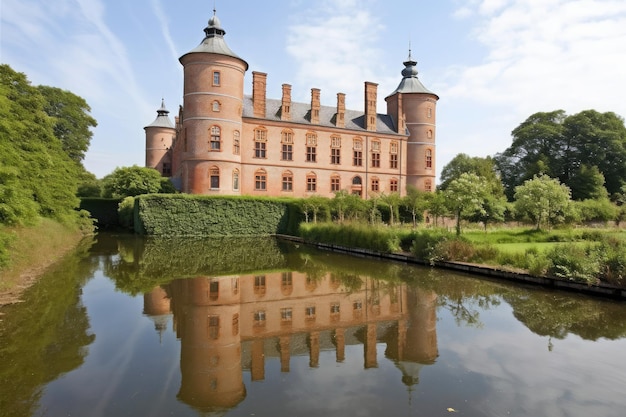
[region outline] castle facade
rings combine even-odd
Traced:
[[[205,37],[199,45],[180,58],[184,73],[184,99],[174,123],[170,120],[168,111],[163,102],[154,122],[144,128],[146,137],[146,166],[157,169],[163,176],[170,177],[177,188],[191,194],[307,197],[314,195],[329,197],[342,190],[368,198],[374,195],[396,193],[404,196],[409,185],[424,191],[434,191],[435,171],[436,104],[439,97],[424,87],[417,76],[416,62],[409,56],[402,71],[402,78],[396,90],[386,97],[387,114],[377,113],[377,83],[364,82],[364,110],[360,111],[345,109],[345,94],[338,92],[336,106],[321,106],[320,90],[312,87],[310,103],[291,102],[291,85],[283,83],[281,99],[267,99],[266,94],[267,73],[253,72],[253,89],[251,97],[244,95],[244,77],[249,65],[228,47],[224,39],[225,32],[215,13],[205,29]]]

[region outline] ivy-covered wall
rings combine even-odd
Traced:
[[[257,236],[277,234],[295,234],[302,215],[295,200],[288,199],[229,196],[203,196],[183,194],[149,194],[135,197],[134,225],[135,233],[158,236]]]

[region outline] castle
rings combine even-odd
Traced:
[[[154,122],[144,128],[146,137],[146,166],[157,169],[164,176],[169,177],[180,191],[193,194],[307,197],[313,195],[329,197],[342,190],[367,198],[379,194],[398,193],[405,196],[407,185],[426,191],[434,191],[435,171],[436,104],[439,97],[424,87],[418,78],[416,64],[409,53],[399,86],[386,98],[387,114],[377,113],[377,83],[365,82],[364,111],[347,110],[345,106],[345,94],[338,92],[336,107],[320,105],[320,90],[312,87],[310,103],[291,102],[291,85],[282,84],[282,99],[267,99],[266,94],[267,73],[253,72],[253,96],[244,96],[244,77],[249,65],[228,47],[224,39],[225,32],[215,12],[204,31],[206,35],[201,44],[179,58],[184,70],[184,94],[183,103],[173,125],[163,102]]]

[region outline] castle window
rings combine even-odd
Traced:
[[[240,153],[240,132],[238,131],[234,131],[233,136],[233,154],[235,155],[239,155]]]
[[[390,169],[397,169],[398,167],[398,142],[391,142],[390,147],[390,159],[389,161],[390,165]]]
[[[215,280],[211,280],[209,284],[209,298],[211,301],[215,301],[218,299],[219,295],[219,281]]]
[[[305,307],[305,319],[308,320],[314,320],[316,315],[316,310],[315,306],[307,306],[309,307]]]
[[[426,152],[426,159],[425,157],[426,167],[428,169],[432,169],[432,151],[431,149],[427,149]]]
[[[208,329],[209,337],[210,339],[215,340],[219,338],[219,316],[212,315],[208,317]]]
[[[283,272],[282,275],[281,287],[281,291],[283,295],[289,295],[292,293],[293,287],[292,272]]]
[[[220,175],[219,168],[216,167],[212,167],[209,169],[210,187],[213,190],[219,189],[219,183]]]
[[[258,275],[254,277],[254,293],[258,295],[260,295],[265,294],[266,290],[266,279],[265,275]]]
[[[281,135],[282,151],[281,156],[282,160],[289,161],[293,160],[293,132],[289,131],[283,131]]]
[[[289,171],[285,171],[282,175],[282,191],[293,191],[293,174]]]
[[[219,71],[214,71],[213,74],[213,86],[220,86],[221,79],[221,75]]]
[[[210,143],[209,147],[210,151],[220,151],[221,149],[221,130],[219,126],[212,126],[210,130]]]
[[[239,172],[238,170],[234,170],[233,173],[233,189],[234,191],[238,191],[239,189]]]
[[[391,179],[390,182],[390,192],[398,192],[398,180],[396,179]]]
[[[239,315],[238,313],[234,313],[232,317],[232,335],[235,336],[239,333]]]
[[[219,112],[220,110],[220,105],[219,101],[213,101],[212,106],[212,110],[215,112]]]
[[[336,148],[332,148],[331,151],[331,164],[340,164],[340,155],[341,149]]]
[[[289,321],[289,323],[292,319],[292,308],[281,308],[281,320],[284,321]]]
[[[259,158],[266,159],[267,130],[259,128],[254,131],[255,138],[254,155],[255,158]]]
[[[316,153],[317,141],[317,137],[315,133],[307,133],[306,136],[306,161],[309,162],[316,162]]]
[[[263,326],[265,325],[266,315],[264,310],[259,310],[254,312],[254,325],[257,326]]]
[[[331,303],[330,310],[331,315],[338,315],[340,312],[340,304],[338,303]]]
[[[362,140],[359,138],[357,138],[353,140],[353,165],[356,166],[362,166],[363,162],[362,153]]]
[[[371,157],[371,166],[374,168],[379,168],[380,166],[380,153],[378,152],[372,152]]]
[[[306,183],[307,189],[306,187],[307,192],[315,192],[316,190],[316,175],[313,173],[309,174],[308,174],[306,179]]]
[[[266,171],[261,169],[255,172],[255,190],[260,191],[265,191],[266,189],[267,176]]]
[[[374,192],[378,192],[380,188],[380,183],[378,178],[377,177],[373,177],[371,180],[371,191]]]
[[[331,178],[331,192],[336,192],[340,191],[340,176],[338,175],[332,175]]]
[[[432,117],[432,108],[430,107],[428,107],[427,112],[427,117],[430,118]]]
[[[427,132],[427,137],[428,139],[432,139],[433,135],[433,131],[429,129]]]
[[[172,176],[171,175],[171,164],[168,162],[163,162],[162,165],[162,175],[166,177]]]
[[[424,183],[425,186],[424,187],[425,191],[429,192],[432,191],[432,181],[430,179],[426,179]]]
[[[331,135],[331,148],[340,148],[341,146],[341,137],[337,135],[333,135],[332,137]]]
[[[360,176],[357,176],[353,178],[352,183],[355,187],[356,186],[362,185],[362,180]]]

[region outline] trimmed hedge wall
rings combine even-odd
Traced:
[[[242,196],[203,196],[183,194],[151,194],[137,196],[135,200],[134,221],[135,233],[158,236],[257,236],[277,234],[294,234],[302,217],[296,200],[276,198],[261,198]]]

